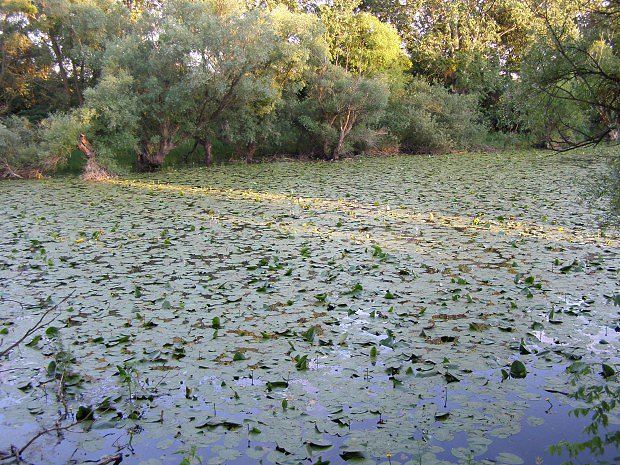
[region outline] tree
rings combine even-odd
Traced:
[[[283,6],[293,13],[310,13],[315,11],[317,7],[316,2],[312,0],[247,0],[247,4],[248,8],[265,8],[272,10],[280,6]]]
[[[37,158],[36,141],[36,126],[26,119],[13,116],[0,121],[0,178],[31,178],[41,176],[41,160]]]
[[[319,10],[320,18],[326,29],[325,35],[332,63],[342,67],[346,70],[356,74],[369,75],[388,72],[401,72],[409,67],[410,63],[401,46],[402,41],[397,31],[392,25],[382,22],[376,17],[369,13],[355,11],[360,2],[356,0],[339,0],[330,5],[320,5]]]
[[[212,142],[219,135],[228,136],[233,143],[242,143],[246,150],[246,157],[250,162],[259,140],[259,127],[273,111],[285,84],[302,76],[309,58],[321,51],[317,36],[318,26],[313,18],[307,15],[291,13],[282,7],[273,10],[255,9],[241,14],[215,14],[211,11],[202,9],[186,16],[187,25],[193,31],[189,39],[192,57],[188,72],[186,85],[190,92],[192,105],[196,110],[186,121],[183,128],[184,133],[204,147],[206,165],[212,164]],[[244,120],[249,125],[240,127],[238,119]]]
[[[35,44],[31,38],[32,29],[30,21],[37,11],[35,6],[31,1],[25,0],[6,2],[1,2],[0,17],[1,26],[0,43],[0,114],[15,114],[30,109],[41,102],[42,96],[37,92],[41,84],[52,72],[52,62],[46,58],[45,50]]]
[[[546,25],[546,33],[531,50],[524,69],[524,84],[533,90],[533,94],[548,100],[556,106],[561,105],[572,107],[572,111],[555,116],[557,129],[551,145],[559,149],[593,145],[605,141],[618,142],[620,118],[620,15],[620,2],[616,1],[577,2],[576,7],[560,12],[547,8],[538,10],[537,14]]]
[[[88,127],[89,116],[87,111],[78,109],[70,112],[54,114],[38,123],[32,123],[27,119],[14,116],[6,119],[0,123],[0,173],[0,177],[13,178],[39,178],[65,164],[73,151],[78,148],[86,155],[87,161],[83,178],[88,180],[108,178],[108,171],[100,165],[97,154],[81,131]]]
[[[244,141],[250,155],[255,149],[257,129],[261,122],[274,108],[286,83],[300,78],[310,57],[321,53],[324,47],[319,38],[317,21],[309,16],[290,13],[285,8],[247,10],[233,2],[177,0],[166,4],[161,11],[143,13],[137,21],[132,33],[109,45],[106,54],[102,81],[91,91],[87,92],[85,106],[94,111],[96,121],[115,107],[123,115],[123,125],[99,124],[91,140],[94,147],[108,147],[109,143],[100,144],[99,140],[135,141],[139,168],[148,170],[159,169],[170,151],[184,141],[193,140],[204,147],[206,164],[212,163],[211,147],[214,139],[228,136],[237,143]],[[245,129],[229,122],[241,116],[256,129]],[[227,129],[232,126],[240,131],[233,134]],[[109,85],[121,85],[110,92]],[[113,131],[124,135],[112,138]]]
[[[100,74],[104,44],[113,37],[121,37],[127,24],[123,7],[112,0],[57,0],[53,2],[18,0],[4,3],[0,15],[5,33],[0,35],[0,44],[2,55],[2,67],[0,71],[0,83],[2,91],[2,101],[8,113],[31,112],[38,107],[37,113],[29,116],[39,119],[56,110],[63,110],[83,104],[83,90],[96,84]]]
[[[432,85],[418,77],[408,78],[392,87],[389,108],[385,115],[383,124],[387,127],[402,151],[412,153],[448,152],[455,149],[462,150],[475,148],[480,146],[486,134],[486,129],[481,122],[483,118],[478,108],[475,95],[454,94],[441,85]]]
[[[415,18],[424,3],[422,0],[361,0],[356,8],[360,11],[364,11],[370,13],[378,18],[383,22],[392,25],[398,32],[400,36],[405,43],[407,49],[411,49],[416,37],[418,37],[418,31],[415,30],[413,18]]]
[[[166,16],[146,12],[138,19],[133,33],[110,44],[107,49],[103,70],[103,80],[87,94],[86,105],[94,110],[97,117],[106,119],[111,116],[107,110],[111,108],[125,108],[129,113],[125,119],[131,120],[132,124],[117,126],[100,125],[100,133],[93,135],[92,142],[97,146],[99,137],[112,138],[120,131],[123,135],[118,139],[135,141],[138,167],[144,170],[160,168],[166,156],[179,141],[181,126],[189,114],[189,97],[186,84],[187,67],[183,60],[189,52],[185,43],[173,43],[168,34]],[[118,80],[117,76],[123,76],[122,82]]]
[[[378,79],[373,79],[354,75],[335,65],[326,65],[315,77],[309,86],[303,108],[303,113],[299,120],[302,125],[320,144],[324,157],[338,160],[343,153],[347,151],[346,143],[350,135],[356,130],[366,133],[372,130],[372,126],[378,122],[386,107],[388,98],[388,90],[386,85]]]
[[[224,126],[222,133],[237,149],[238,153],[244,154],[247,162],[252,162],[254,154],[259,148],[269,142],[273,142],[280,137],[278,115],[277,110],[282,107],[284,98],[301,90],[304,86],[307,75],[326,62],[326,47],[322,37],[323,28],[314,15],[299,13],[292,13],[287,9],[281,7],[272,9],[267,15],[270,21],[262,26],[264,33],[268,23],[273,35],[270,40],[270,54],[265,58],[269,59],[258,67],[251,80],[245,82],[249,87],[243,91],[244,97],[235,105],[222,114]],[[252,53],[254,59],[260,58],[260,54]]]
[[[535,38],[537,29],[531,9],[520,0],[458,0],[447,2],[436,0],[423,1],[417,0],[391,0],[385,1],[363,0],[358,8],[371,13],[395,26],[403,39],[412,61],[411,73],[424,77],[430,82],[437,82],[449,88],[452,92],[464,94],[476,94],[485,119],[491,127],[499,130],[507,126],[515,126],[516,122],[506,122],[502,104],[503,95],[512,88],[512,77],[518,73],[523,53]]]

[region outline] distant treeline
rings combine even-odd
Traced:
[[[282,154],[335,160],[348,153],[442,152],[518,145],[562,148],[617,141],[620,112],[620,1],[588,0],[480,0],[426,1],[336,0],[325,2],[302,0],[181,0],[163,1],[63,0],[45,1],[15,0],[2,2],[0,44],[0,177],[31,177],[52,172],[65,165],[77,147],[87,157],[86,174],[93,179],[121,169],[129,156],[138,170],[158,170],[172,152],[180,163],[200,160],[208,165],[224,155],[252,161],[259,157]]]

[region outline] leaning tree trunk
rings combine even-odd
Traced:
[[[99,181],[109,179],[110,175],[104,168],[100,166],[96,159],[96,153],[84,134],[80,134],[80,135],[77,147],[87,157],[87,161],[82,178],[87,181]]]
[[[614,143],[618,142],[619,138],[619,130],[620,116],[610,115],[609,111],[605,108],[599,108],[599,114],[601,121],[608,130],[606,138],[607,142]]]

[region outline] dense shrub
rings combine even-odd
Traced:
[[[5,178],[29,178],[41,176],[45,164],[40,149],[37,145],[39,129],[38,126],[23,118],[13,116],[0,121],[0,177]]]
[[[477,98],[475,94],[464,95],[451,93],[442,86],[429,84],[421,79],[414,79],[397,85],[392,91],[390,107],[384,122],[393,138],[399,142],[403,151],[412,153],[429,152],[440,152],[476,148],[483,144],[487,132],[478,109]]]

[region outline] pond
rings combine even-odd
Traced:
[[[49,430],[23,449],[22,459],[37,464],[80,463],[120,452],[124,464],[255,463],[517,464],[558,463],[569,456],[551,456],[548,447],[561,441],[580,442],[591,437],[582,430],[593,421],[591,411],[577,418],[568,412],[591,405],[572,396],[580,386],[605,385],[617,390],[620,309],[612,301],[619,292],[620,238],[616,230],[598,230],[603,206],[581,200],[587,186],[605,167],[602,158],[586,153],[519,152],[352,159],[338,163],[300,162],[226,166],[132,176],[92,185],[72,178],[0,183],[0,278],[2,350],[21,337],[44,316],[40,329],[30,334],[0,363],[0,451],[21,449],[42,430]],[[608,447],[601,456],[581,455],[583,461],[614,462],[619,451]],[[619,430],[617,409],[611,412],[607,432]]]

